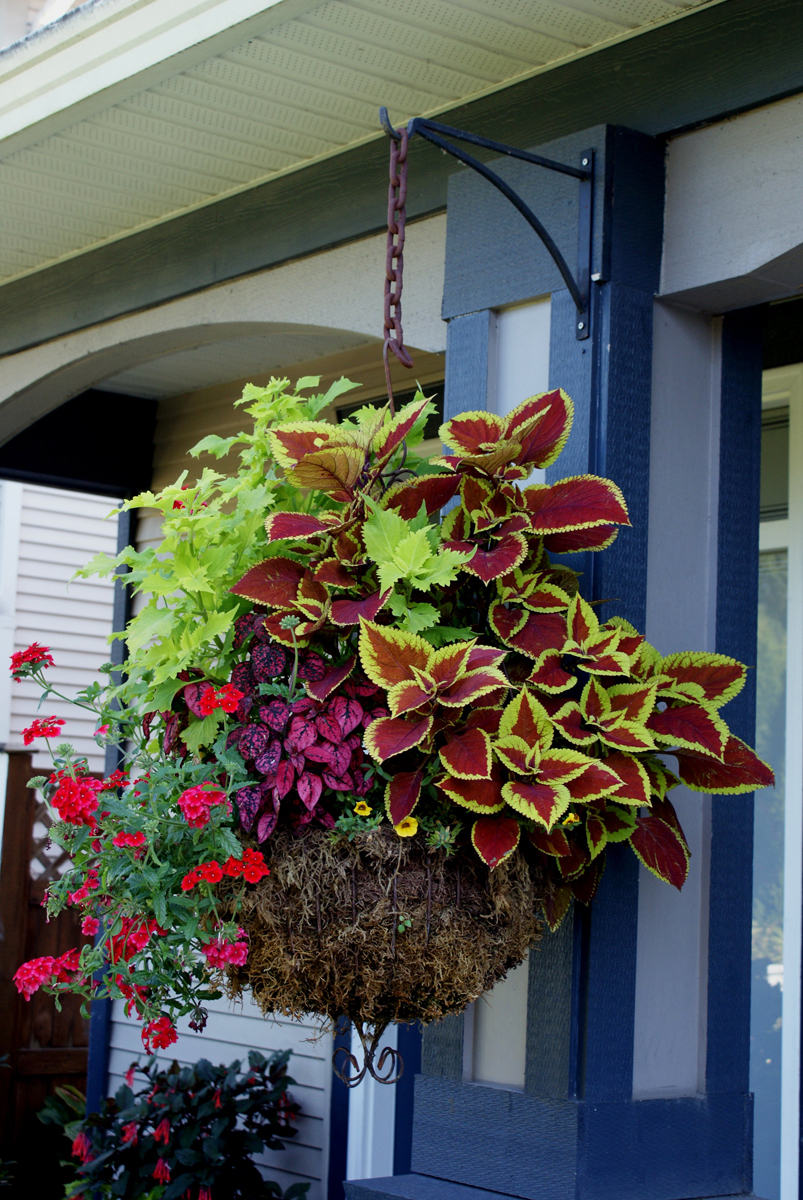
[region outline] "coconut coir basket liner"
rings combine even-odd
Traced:
[[[245,891],[243,906],[236,918],[250,937],[247,965],[228,970],[228,988],[232,998],[249,989],[263,1012],[298,1018],[307,1013],[323,1014],[333,1022],[344,1015],[354,1022],[380,1028],[391,1022],[432,1021],[465,1008],[519,963],[540,934],[536,911],[539,892],[525,860],[518,852],[490,873],[470,847],[447,858],[441,851],[430,855],[422,838],[399,839],[389,828],[381,828],[337,844],[321,829],[300,837],[278,831],[269,842],[270,875]]]

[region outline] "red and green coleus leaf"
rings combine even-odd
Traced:
[[[513,853],[520,841],[520,825],[514,818],[501,815],[495,816],[482,816],[475,821],[471,831],[472,844],[482,860],[489,868],[494,869]]]
[[[427,716],[410,718],[400,717],[381,717],[373,721],[365,731],[364,744],[369,754],[380,763],[419,745],[428,737],[433,725],[433,717]]]
[[[570,908],[572,900],[572,889],[568,886],[553,886],[546,889],[541,900],[541,910],[547,925],[553,934],[557,931]]]
[[[439,776],[434,780],[435,786],[449,798],[462,807],[478,813],[492,813],[501,811],[505,804],[502,794],[502,774],[497,763],[492,766],[491,779],[479,782],[459,779],[446,773]]]
[[[341,514],[333,512],[325,512],[318,514],[311,514],[288,511],[278,511],[269,515],[265,522],[266,533],[269,541],[280,540],[302,541],[321,536],[329,536],[336,530],[342,529],[343,519]]]
[[[690,853],[672,805],[666,801],[656,801],[650,813],[636,817],[636,828],[630,839],[630,843],[639,860],[651,873],[680,890],[687,878]]]
[[[565,641],[566,631],[566,622],[563,616],[553,613],[536,613],[514,607],[507,608],[501,602],[494,602],[489,611],[489,622],[494,632],[504,644],[537,661],[541,655],[550,650],[560,651]]]
[[[424,771],[420,769],[414,772],[404,772],[398,773],[388,782],[385,792],[385,808],[389,819],[394,826],[398,824],[413,812],[420,797],[424,778]]]
[[[449,735],[445,744],[440,751],[440,758],[446,770],[451,776],[464,780],[487,780],[491,778],[492,765],[491,738],[485,730],[478,728],[468,728],[456,734]]]
[[[570,798],[569,793],[565,787],[559,784],[547,784],[529,780],[510,780],[502,786],[502,796],[509,805],[523,816],[536,821],[550,831],[555,822],[569,808]]]
[[[339,445],[353,442],[353,438],[349,432],[324,421],[300,421],[283,423],[271,429],[268,434],[272,454],[278,465],[287,470],[291,470],[305,457],[331,445]]]
[[[597,892],[605,868],[605,853],[603,850],[591,863],[586,866],[570,880],[569,887],[575,899],[586,905],[590,904]]]
[[[678,785],[680,781],[667,767],[664,762],[649,755],[643,755],[638,760],[647,774],[652,794],[663,800],[668,790]]]
[[[397,510],[402,518],[409,521],[413,520],[419,513],[423,504],[428,517],[432,516],[453,499],[460,487],[461,475],[453,472],[423,476],[409,482],[398,483],[390,487],[382,499],[382,507]]]
[[[381,466],[388,462],[394,453],[410,433],[430,402],[425,396],[420,399],[416,399],[403,406],[390,421],[383,425],[373,437],[371,447],[376,465]]]
[[[578,803],[589,803],[614,794],[622,787],[622,779],[609,764],[609,760],[586,759],[587,764],[582,773],[565,782],[572,801]]]
[[[387,602],[391,595],[391,589],[383,591],[379,589],[370,595],[353,599],[345,598],[332,601],[329,616],[333,624],[340,626],[347,626],[356,625],[363,619],[372,621]]]
[[[512,579],[507,579],[500,583],[500,598],[502,602],[520,604],[533,612],[566,612],[571,602],[571,598],[565,590],[545,578],[543,572],[527,575],[516,569],[513,573]]]
[[[535,667],[527,678],[527,682],[539,689],[551,695],[557,695],[571,688],[576,682],[576,677],[563,668],[560,652],[556,650],[546,650],[537,658]]]
[[[368,620],[362,620],[360,624],[359,652],[363,669],[370,680],[387,691],[397,684],[415,679],[411,668],[416,667],[422,671],[427,671],[433,648],[420,636],[389,627],[379,626]]]
[[[662,711],[654,711],[646,724],[658,742],[667,746],[676,746],[720,758],[728,741],[729,732],[725,724],[715,711],[699,705],[684,705],[677,707],[668,707]]]
[[[610,793],[611,797],[621,804],[634,805],[638,807],[649,806],[651,802],[651,787],[649,775],[641,759],[622,752],[614,752],[605,759],[604,765],[606,770],[615,773],[621,784]]]
[[[464,455],[483,454],[493,449],[495,445],[506,436],[506,419],[487,411],[465,412],[441,425],[439,435],[443,443],[457,454]]]
[[[589,475],[567,478],[551,485],[536,484],[523,489],[521,493],[523,510],[529,518],[531,531],[539,535],[565,533],[605,525],[630,525],[624,498],[620,490],[612,481]]]
[[[700,652],[671,654],[663,659],[661,665],[661,695],[682,697],[701,702],[711,708],[719,708],[735,697],[743,688],[746,676],[746,667],[726,655]]]
[[[278,556],[263,560],[250,569],[231,589],[232,593],[250,600],[255,603],[277,608],[290,609],[294,607],[299,585],[306,571],[304,565],[288,558]]]
[[[618,526],[606,524],[587,529],[547,535],[544,536],[544,546],[549,552],[557,554],[576,553],[583,551],[598,551],[608,548],[615,540],[618,535]]]
[[[569,840],[564,830],[559,825],[549,832],[539,825],[527,832],[528,839],[541,853],[558,858],[570,856],[571,852]]]
[[[596,857],[609,842],[628,841],[637,827],[637,818],[635,810],[628,810],[607,805],[603,808],[590,811],[586,817],[585,826],[587,842],[592,859]]]
[[[611,715],[619,714],[627,720],[643,726],[655,707],[656,689],[655,685],[639,683],[629,683],[614,686],[606,689],[610,704]]]
[[[568,701],[551,718],[553,724],[564,738],[576,745],[585,746],[590,746],[597,741],[597,732],[588,728],[581,707],[574,701]]]
[[[363,450],[352,446],[340,446],[325,449],[305,456],[288,474],[287,478],[297,487],[304,489],[315,489],[328,495],[337,502],[347,503],[353,498],[355,486],[364,468],[365,462],[365,454]]]
[[[445,541],[443,544],[446,549],[472,555],[467,561],[462,564],[462,570],[477,577],[484,583],[488,583],[508,573],[523,561],[527,552],[527,542],[521,534],[511,533],[490,544],[489,549],[470,541]]]
[[[573,417],[573,402],[561,388],[526,399],[507,415],[507,436],[519,439],[523,447],[518,462],[541,468],[549,466],[557,459],[565,444],[571,429]]]
[[[316,581],[326,586],[351,590],[357,589],[360,585],[358,580],[352,572],[336,557],[330,557],[318,563],[313,572]]]
[[[530,748],[537,747],[542,750],[547,750],[552,743],[553,727],[545,709],[527,688],[522,688],[505,708],[499,725],[499,735],[501,739],[512,737],[520,739]]]
[[[682,783],[692,790],[705,793],[723,795],[748,793],[760,788],[775,786],[775,776],[770,766],[760,759],[750,747],[734,736],[730,735],[724,749],[721,760],[708,755],[687,751],[677,751],[678,774]]]

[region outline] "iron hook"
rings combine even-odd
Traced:
[[[380,124],[389,137],[396,141],[400,141],[400,135],[390,121],[387,107],[383,106],[379,110],[379,116]]]

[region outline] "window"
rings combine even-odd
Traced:
[[[776,771],[776,787],[756,794],[754,817],[753,918],[750,1087],[754,1094],[754,1193],[770,1200],[796,1200],[798,1192],[801,918],[803,755],[800,732],[803,721],[803,364],[765,372],[762,435],[757,687],[757,751]]]

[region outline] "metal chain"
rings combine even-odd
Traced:
[[[404,345],[402,323],[403,255],[406,219],[407,165],[408,134],[406,127],[398,130],[398,140],[390,139],[389,195],[388,200],[388,224],[384,300],[384,338],[383,355],[387,388],[391,412],[395,412],[390,372],[389,351],[393,354],[403,367],[412,368],[413,362]]]

